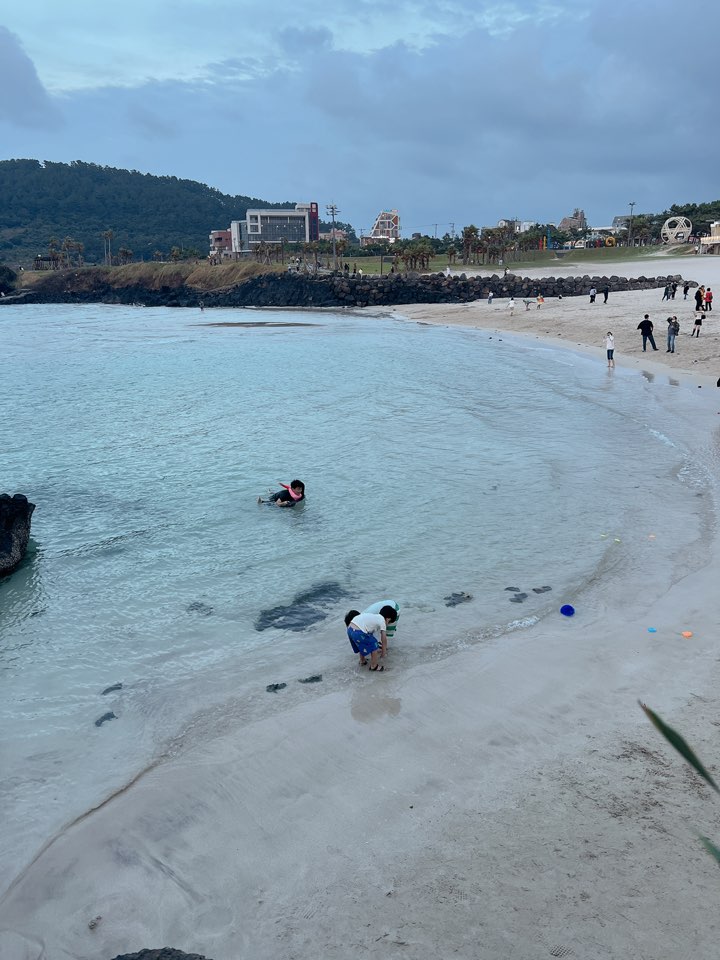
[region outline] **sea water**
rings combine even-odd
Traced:
[[[359,671],[344,633],[343,614],[382,598],[398,599],[403,611],[388,667],[397,671],[475,643],[482,658],[516,630],[583,598],[589,585],[647,564],[666,564],[668,580],[681,561],[687,564],[708,521],[704,468],[677,430],[672,410],[691,401],[671,386],[588,358],[487,332],[408,323],[357,313],[155,309],[106,306],[16,306],[0,310],[3,351],[0,492],[23,492],[36,506],[30,548],[21,568],[0,582],[0,746],[2,761],[0,849],[5,885],[55,833],[164,757],[297,699],[371,678]],[[261,613],[316,589],[315,622],[301,630],[262,628]],[[256,504],[257,497],[297,477],[306,482],[307,502],[290,510]],[[682,521],[663,506],[678,496],[688,500]],[[310,675],[323,677],[316,687],[297,684]],[[448,607],[453,592],[472,599]],[[97,727],[94,722],[109,711],[116,717]],[[662,525],[663,547],[652,532]]]

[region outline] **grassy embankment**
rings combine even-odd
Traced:
[[[19,289],[26,289],[39,286],[53,289],[60,286],[75,291],[89,291],[106,284],[114,288],[140,286],[149,289],[186,286],[201,290],[214,291],[228,288],[261,274],[274,272],[277,268],[250,262],[236,262],[212,266],[203,261],[183,261],[176,263],[138,263],[110,267],[102,266],[76,267],[59,271],[23,271],[19,277]]]
[[[139,286],[151,289],[184,285],[207,292],[226,289],[262,274],[286,271],[285,265],[265,265],[254,262],[232,262],[213,266],[203,261],[181,261],[177,263],[144,262],[112,267],[100,266],[75,267],[58,271],[24,271],[19,276],[19,290],[40,285],[47,290],[91,291],[105,285],[115,288]],[[507,261],[503,267],[496,264],[478,265],[454,263],[453,272],[501,274],[505,265],[512,273],[521,273],[524,268],[547,266],[548,275],[562,274],[564,264],[580,265],[585,262],[592,266],[592,272],[611,273],[613,263],[638,261],[638,273],[662,273],[663,254],[683,255],[692,253],[691,244],[672,247],[610,248],[558,251],[532,251],[525,260]],[[392,262],[390,257],[359,257],[348,262],[362,270],[365,276],[388,275]],[[447,256],[434,257],[427,270],[431,273],[443,272],[447,266]]]

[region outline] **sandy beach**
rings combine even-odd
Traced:
[[[615,337],[615,359],[617,365],[668,373],[690,375],[697,382],[715,385],[720,377],[720,312],[712,311],[705,316],[700,338],[690,337],[695,317],[692,287],[685,301],[680,287],[674,300],[662,301],[662,288],[610,294],[606,305],[601,294],[592,305],[588,297],[548,298],[538,310],[535,302],[528,307],[518,298],[511,316],[507,300],[497,299],[490,305],[484,300],[466,304],[401,305],[396,308],[396,315],[413,321],[481,328],[495,334],[519,334],[599,357],[605,358],[605,335],[610,329]],[[604,265],[584,263],[580,266],[559,262],[556,266],[518,270],[519,275],[533,277],[580,275],[654,276],[676,274],[720,290],[720,258],[702,257],[668,257],[659,255],[637,263]],[[658,351],[643,353],[641,334],[636,328],[646,312],[651,316]],[[667,316],[677,315],[681,329],[674,354],[666,353]]]
[[[105,960],[146,947],[173,946],[217,960],[345,960],[350,957],[482,960],[538,960],[560,956],[585,960],[710,960],[715,957],[720,869],[696,840],[698,831],[720,843],[720,802],[653,729],[637,705],[642,699],[685,735],[714,773],[720,758],[716,733],[720,718],[717,593],[720,570],[716,483],[705,490],[707,523],[689,552],[676,555],[670,579],[651,568],[638,569],[630,582],[611,571],[579,599],[576,617],[550,616],[496,644],[489,642],[403,672],[390,668],[381,677],[349,672],[347,686],[325,694],[319,684],[287,709],[223,730],[208,744],[172,755],[48,841],[0,899],[0,957],[4,960]],[[410,321],[478,327],[489,335],[534,338],[604,359],[606,330],[615,333],[617,362],[697,393],[697,410],[676,428],[692,439],[710,474],[720,453],[720,329],[711,313],[699,341],[690,338],[693,300],[661,303],[661,290],[611,295],[607,305],[578,297],[509,312],[504,303],[398,307],[396,314]],[[720,260],[666,263],[655,272],[678,272],[720,288]],[[643,355],[637,324],[647,311],[656,324],[659,353]],[[675,312],[682,323],[676,354],[665,354],[665,316]],[[658,528],[641,536],[661,539],[663,509],[682,510],[682,502],[658,505]],[[397,644],[413,643],[401,625]]]

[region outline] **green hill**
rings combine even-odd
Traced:
[[[173,247],[197,252],[203,257],[208,251],[208,235],[211,230],[228,228],[231,220],[244,219],[247,207],[294,206],[292,202],[274,203],[245,196],[230,196],[199,182],[168,176],[158,176],[76,161],[69,164],[17,159],[0,161],[0,259],[11,265],[29,265],[38,254],[48,255],[51,240],[55,239],[58,250],[67,238],[84,246],[80,252],[76,247],[72,258],[94,263],[104,262],[105,248],[104,232],[112,231],[112,250],[115,255],[122,249],[131,251],[135,260],[152,260],[157,251],[166,257]]]

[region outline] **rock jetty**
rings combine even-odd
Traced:
[[[262,274],[228,288],[210,291],[183,285],[150,288],[135,283],[125,286],[115,286],[99,275],[96,283],[88,282],[88,273],[82,274],[82,284],[74,285],[72,275],[57,274],[44,283],[23,293],[22,303],[86,303],[139,304],[144,306],[211,307],[285,307],[306,308],[329,307],[381,307],[414,303],[453,303],[470,302],[486,298],[491,293],[497,298],[534,298],[541,293],[545,298],[585,296],[593,286],[601,292],[607,287],[610,292],[661,288],[671,282],[683,283],[680,275],[630,278],[615,276],[583,276],[534,278],[509,275],[478,276],[434,274],[397,274],[356,278],[339,275],[310,276],[293,272]]]

